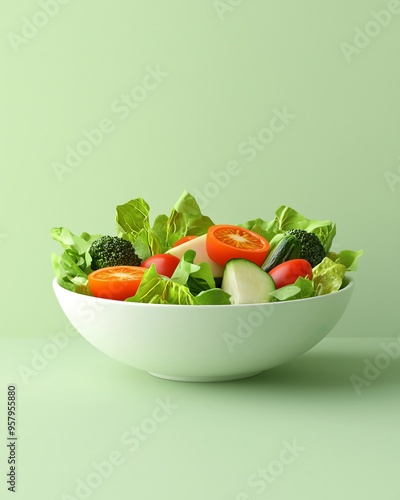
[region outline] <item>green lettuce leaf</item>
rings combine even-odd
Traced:
[[[163,241],[159,241],[158,237],[150,227],[149,212],[149,205],[142,198],[138,198],[116,207],[116,227],[118,236],[129,240],[133,244],[136,253],[143,261],[152,255],[164,252]],[[160,225],[158,220],[157,228]]]
[[[301,277],[299,277],[294,284],[285,286],[278,289],[269,293],[275,300],[280,301],[292,300],[306,298],[311,297],[316,295],[314,288],[313,282],[311,280]]]
[[[350,250],[343,250],[339,253],[329,252],[328,257],[335,262],[345,265],[347,271],[356,271],[358,265],[358,261],[359,257],[363,254],[363,249],[357,252]]]
[[[220,289],[215,288],[201,291],[196,297],[192,294],[187,286],[183,284],[161,276],[157,272],[153,263],[150,268],[144,273],[141,283],[136,293],[133,297],[126,299],[129,302],[153,303],[160,304],[202,305],[211,304],[230,304],[229,295]]]
[[[320,240],[326,252],[330,249],[333,239],[336,233],[336,226],[332,221],[326,220],[313,220],[307,218],[289,206],[282,205],[276,210],[274,219],[270,221],[265,221],[261,219],[252,220],[239,225],[255,232],[265,237],[270,244],[272,248],[278,243],[281,235],[291,229],[302,229],[316,234]]]
[[[149,206],[142,198],[138,198],[116,207],[116,229],[119,236],[129,240],[133,244],[136,253],[143,261],[152,255],[166,252],[180,238],[187,235],[194,235],[199,236],[205,234],[209,226],[214,224],[208,216],[203,216],[195,198],[185,190],[173,208],[169,217],[163,214],[157,216],[151,228],[150,221]]]
[[[74,234],[64,226],[59,228],[53,228],[50,232],[53,239],[61,244],[64,252],[59,256],[52,252],[51,258],[54,271],[57,281],[61,286],[69,290],[90,295],[87,276],[92,271],[90,266],[91,260],[88,250],[92,242],[102,237],[98,234],[91,235],[85,232],[78,236]]]
[[[214,288],[204,291],[200,292],[195,298],[195,303],[198,305],[231,305],[230,298],[230,294],[218,288]]]
[[[200,236],[206,233],[209,227],[215,224],[213,222],[209,217],[202,215],[200,208],[196,200],[191,194],[186,191],[184,191],[174,206],[168,219],[166,231],[167,248],[171,248],[174,243],[179,239],[187,235],[191,235]]]
[[[343,278],[346,272],[346,266],[335,262],[328,257],[325,257],[318,265],[313,268],[313,284],[316,295],[324,295],[339,290],[342,284]]]
[[[144,274],[136,294],[132,297],[125,300],[131,302],[166,304],[175,304],[194,305],[194,298],[187,287],[175,282],[170,279],[160,276],[156,271],[154,264],[152,264],[148,270]]]
[[[180,284],[187,286],[192,294],[196,295],[206,290],[215,288],[215,281],[209,264],[204,262],[198,264],[194,264],[194,260],[196,252],[192,250],[188,250],[182,258],[171,278],[174,281]]]

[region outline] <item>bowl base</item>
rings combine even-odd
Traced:
[[[186,382],[221,382],[238,380],[253,377],[263,372],[261,371],[260,371],[250,373],[220,376],[201,376],[197,377],[183,376],[179,376],[162,374],[151,372],[147,372],[152,376],[173,381]]]

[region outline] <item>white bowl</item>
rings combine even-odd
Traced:
[[[283,302],[253,305],[218,305],[202,306],[146,304],[109,300],[78,294],[64,289],[53,279],[53,287],[58,300],[68,319],[81,335],[94,346],[114,359],[158,377],[174,380],[204,382],[234,380],[249,377],[293,359],[311,349],[329,333],[344,313],[354,289],[354,280],[346,277],[345,286],[337,292],[317,297]]]

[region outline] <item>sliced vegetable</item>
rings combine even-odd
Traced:
[[[273,279],[275,283],[277,289],[287,285],[294,284],[299,277],[307,278],[311,280],[313,276],[312,268],[310,264],[307,260],[303,259],[292,259],[277,266],[272,269],[269,274]]]
[[[180,259],[170,254],[158,254],[148,258],[140,264],[141,267],[148,268],[154,263],[156,270],[158,274],[169,277],[170,278],[173,274],[178,265],[179,265]]]
[[[296,259],[300,257],[301,249],[301,244],[299,240],[295,236],[287,234],[283,236],[283,237],[280,241],[275,247],[271,249],[266,259],[261,267],[264,271],[268,272],[275,267],[280,264],[287,261],[292,259]]]
[[[89,287],[93,295],[97,297],[124,301],[126,298],[134,296],[140,284],[144,274],[147,268],[135,266],[116,266],[99,269],[93,272],[88,275]]]
[[[276,289],[274,281],[269,274],[264,272],[257,264],[245,259],[232,259],[226,265],[222,281],[222,290],[230,294],[232,304],[242,304],[263,303],[271,301],[270,293]]]
[[[169,249],[166,253],[173,255],[181,259],[188,250],[192,250],[196,252],[196,255],[194,259],[194,263],[198,264],[201,262],[205,262],[209,264],[211,268],[212,273],[215,278],[222,277],[223,273],[223,267],[214,261],[210,258],[206,248],[206,241],[207,235],[205,234],[184,243],[176,247]]]
[[[206,241],[206,249],[209,256],[213,261],[223,266],[231,259],[246,259],[260,266],[264,261],[270,248],[269,243],[264,237],[259,234],[239,226],[229,225],[214,225],[208,229]]]
[[[145,274],[135,296],[127,298],[127,302],[134,302],[158,304],[202,305],[218,304],[225,305],[230,305],[229,294],[221,290],[216,288],[204,290],[195,297],[186,285],[161,276],[157,273],[154,264],[149,269],[145,269]]]

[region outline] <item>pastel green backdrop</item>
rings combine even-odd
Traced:
[[[331,334],[337,337],[398,336],[399,218],[400,183],[399,156],[400,76],[397,53],[400,19],[400,3],[370,0],[359,2],[230,0],[194,2],[180,0],[95,2],[21,0],[1,7],[2,111],[2,157],[0,211],[0,237],[2,325],[1,336],[44,337],[65,327],[65,319],[51,290],[52,271],[49,254],[59,248],[49,237],[50,228],[63,225],[78,233],[83,231],[114,234],[115,206],[139,196],[149,201],[153,215],[168,211],[184,189],[197,194],[205,210],[216,222],[237,223],[256,217],[271,218],[280,204],[290,205],[310,218],[333,219],[337,224],[337,248],[365,249],[356,276],[356,290],[347,313]]]

